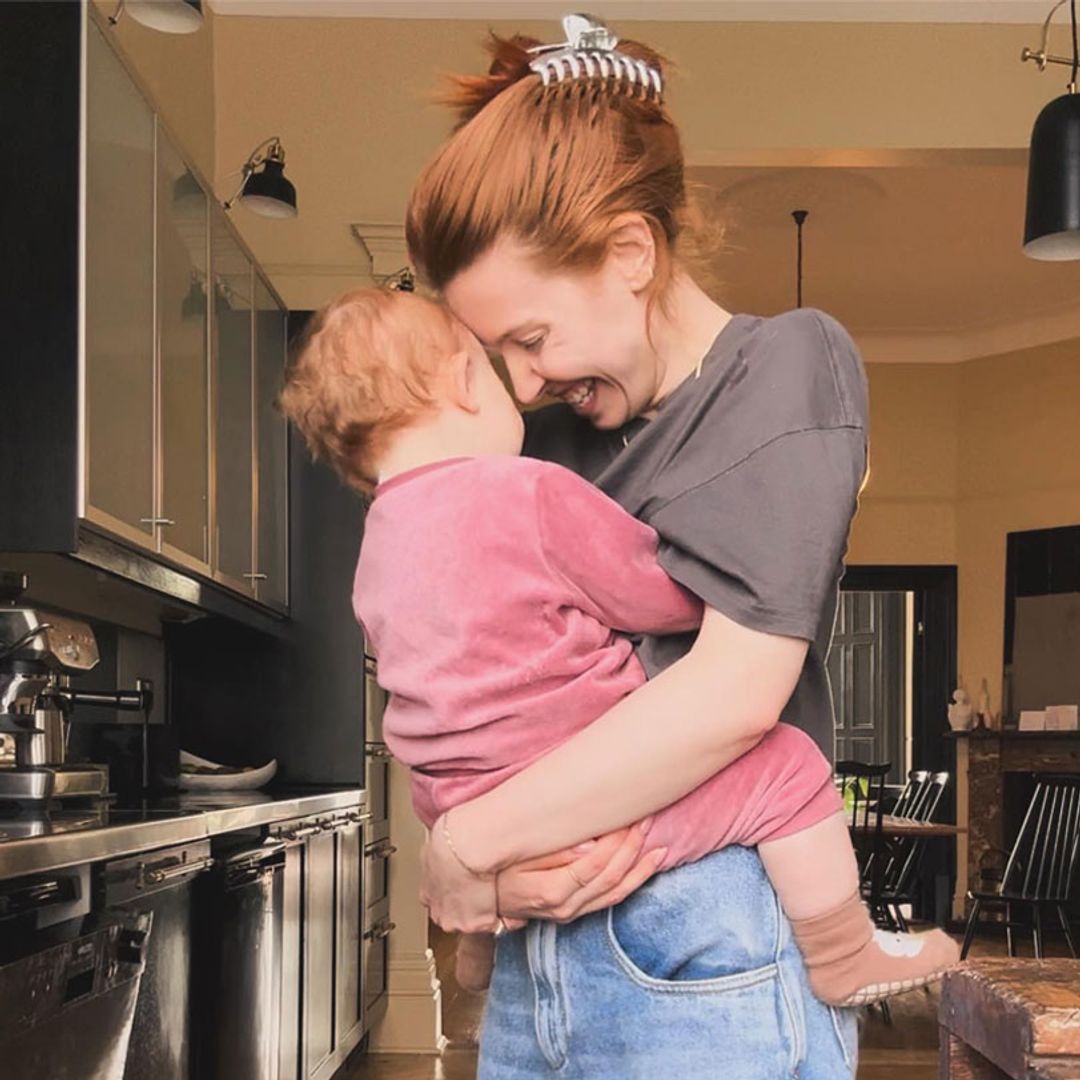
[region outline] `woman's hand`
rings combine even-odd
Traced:
[[[573,848],[521,862],[499,873],[497,880],[498,908],[509,930],[523,925],[522,920],[543,919],[566,923],[591,912],[616,905],[637,889],[657,871],[666,854],[666,848],[643,853],[651,818],[640,824],[617,830]]]
[[[495,875],[475,873],[469,870],[452,849],[447,839],[444,817],[434,823],[421,853],[421,901],[429,910],[431,919],[444,930],[470,933],[493,932],[500,926],[497,910]]]

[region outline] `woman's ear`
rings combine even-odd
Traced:
[[[479,409],[478,381],[477,376],[477,361],[471,350],[461,350],[450,357],[448,362],[452,367],[455,405],[470,413],[476,413]]]
[[[656,261],[656,244],[652,229],[640,213],[624,213],[615,218],[608,239],[608,258],[634,292],[640,292],[651,284],[655,275]]]

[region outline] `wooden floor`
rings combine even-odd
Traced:
[[[432,937],[444,997],[444,1031],[450,1045],[442,1057],[374,1054],[358,1059],[344,1080],[475,1080],[476,1049],[483,999],[458,989],[452,975],[452,940],[433,928]],[[877,1009],[866,1010],[861,1024],[859,1080],[937,1080],[937,990],[912,992],[892,1000],[892,1025],[886,1025]],[[987,938],[976,942],[971,955],[1003,955],[1003,943]]]

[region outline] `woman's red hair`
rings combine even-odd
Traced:
[[[488,75],[455,78],[448,102],[457,109],[460,123],[452,136],[422,172],[412,192],[406,216],[406,235],[412,258],[429,285],[440,290],[505,235],[526,245],[546,269],[591,270],[603,261],[614,221],[626,212],[642,215],[653,233],[658,258],[652,296],[662,299],[673,274],[673,261],[687,208],[683,156],[678,132],[661,102],[604,81],[570,81],[545,88],[529,67],[531,39],[518,36],[504,39],[493,36],[490,46],[493,59]],[[618,49],[662,71],[662,59],[646,46],[623,40]]]

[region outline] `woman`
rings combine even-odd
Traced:
[[[498,42],[490,76],[459,81],[462,124],[419,178],[406,216],[409,247],[421,272],[485,345],[503,356],[522,404],[553,396],[564,403],[530,415],[527,452],[571,466],[659,532],[663,568],[705,602],[705,618],[697,637],[643,639],[637,649],[651,680],[586,729],[506,783],[439,820],[425,853],[425,893],[435,919],[448,929],[482,931],[534,917],[523,932],[501,936],[481,1044],[480,1077],[504,1080],[547,1075],[628,1080],[671,1069],[687,1077],[829,1078],[855,1074],[854,1017],[821,1005],[809,992],[799,955],[754,851],[732,848],[653,878],[643,830],[615,831],[679,799],[752,746],[781,718],[807,731],[831,755],[832,715],[824,664],[846,539],[866,461],[866,390],[858,355],[844,331],[829,318],[807,310],[769,319],[729,315],[694,282],[681,251],[687,207],[679,136],[659,99],[660,61],[649,49],[625,42],[601,64],[596,50],[536,72],[531,41]]]

